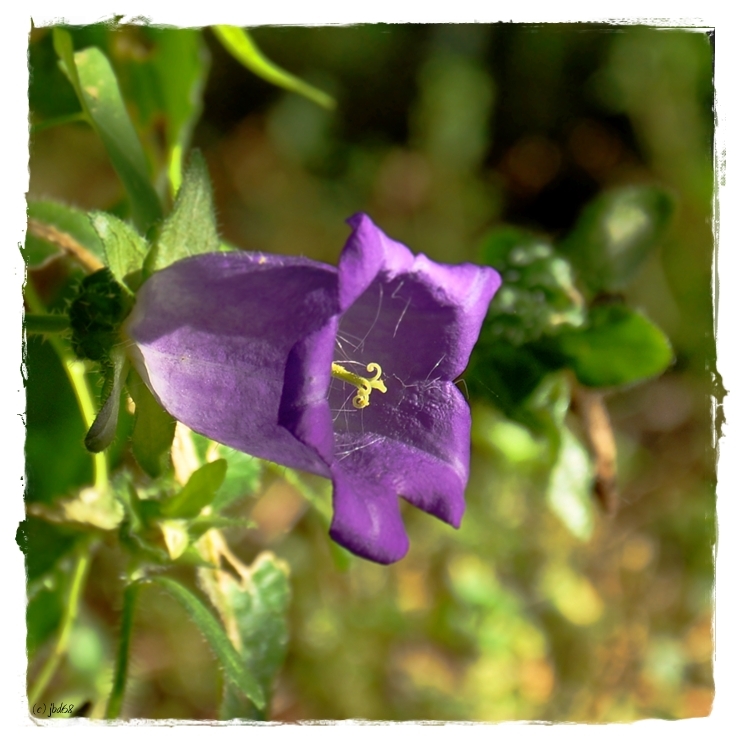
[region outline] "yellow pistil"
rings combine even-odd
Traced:
[[[332,376],[342,381],[354,385],[358,390],[352,401],[354,407],[358,409],[366,408],[369,404],[369,398],[373,389],[376,389],[382,393],[386,393],[387,389],[384,382],[380,378],[382,371],[380,365],[376,363],[371,363],[366,366],[366,370],[371,373],[376,373],[372,378],[364,378],[346,369],[337,363],[332,363],[331,371]]]

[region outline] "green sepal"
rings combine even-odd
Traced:
[[[130,365],[123,349],[119,347],[112,350],[110,354],[110,364],[106,369],[106,387],[109,388],[105,401],[88,432],[84,441],[86,449],[92,453],[99,453],[103,451],[113,442],[117,429],[121,395]]]
[[[112,215],[104,212],[92,212],[89,218],[94,229],[103,244],[105,252],[105,261],[113,275],[119,283],[127,285],[127,277],[141,270],[146,255],[149,249],[147,242],[129,225]]]
[[[148,275],[186,257],[209,252],[220,251],[220,242],[216,225],[211,184],[205,159],[199,151],[192,151],[172,212],[163,224],[159,233],[144,262],[144,274]]]

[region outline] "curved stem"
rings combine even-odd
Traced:
[[[48,657],[28,695],[29,705],[33,706],[38,700],[56,671],[63,656],[66,652],[72,627],[79,611],[79,604],[91,559],[89,543],[85,542],[79,549],[73,573],[65,611],[63,615],[56,643],[51,653]]]

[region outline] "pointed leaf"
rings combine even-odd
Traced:
[[[185,551],[189,544],[189,538],[187,525],[185,521],[181,520],[168,519],[158,523],[161,531],[169,554],[172,560],[177,560]]]
[[[226,460],[220,459],[206,464],[194,472],[180,492],[165,502],[162,506],[162,513],[169,518],[185,519],[197,516],[204,507],[209,505],[213,500],[217,491],[224,481],[227,469]]]
[[[124,284],[126,276],[141,269],[149,248],[147,242],[129,225],[112,215],[104,212],[95,212],[90,215],[90,221],[97,234],[104,246],[106,263],[118,282]]]
[[[207,252],[219,251],[220,245],[214,214],[212,189],[206,163],[200,152],[194,151],[191,156],[172,212],[163,225],[160,235],[147,256],[145,263],[145,272],[150,274],[186,257]]]
[[[100,49],[92,47],[74,53],[70,34],[57,26],[53,31],[55,49],[62,62],[63,69],[74,88],[82,108],[91,124],[101,138],[113,166],[120,178],[129,197],[134,221],[139,229],[144,232],[161,217],[161,207],[158,196],[150,181],[149,168],[143,149],[127,112],[115,75],[108,60]]]
[[[265,705],[264,693],[260,685],[230,642],[223,628],[214,616],[196,596],[178,582],[168,578],[159,576],[151,578],[152,582],[158,584],[182,605],[210,645],[225,673],[226,677],[239,693],[244,695],[259,708],[263,709]]]
[[[333,109],[337,103],[330,96],[278,67],[263,55],[247,32],[242,28],[226,25],[218,25],[212,27],[213,32],[223,45],[238,61],[255,74],[272,84],[302,95],[324,108]]]

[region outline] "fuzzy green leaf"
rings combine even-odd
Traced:
[[[206,639],[223,669],[228,680],[240,694],[245,695],[258,709],[263,709],[265,705],[264,691],[257,680],[229,640],[223,628],[214,616],[194,594],[177,582],[165,577],[157,576],[150,580],[164,589],[184,607],[190,617]]]
[[[147,242],[129,225],[112,215],[104,212],[95,212],[90,215],[90,221],[97,234],[104,246],[106,263],[119,283],[125,283],[126,276],[141,270],[144,260],[149,248]]]

